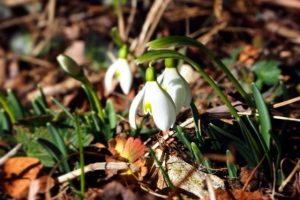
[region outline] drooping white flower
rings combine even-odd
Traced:
[[[151,76],[147,78],[147,72],[155,69],[153,67],[149,67],[146,72],[146,78],[147,82],[142,90],[138,92],[137,96],[134,98],[129,111],[129,122],[131,127],[136,129],[136,116],[138,108],[141,106],[143,110],[144,114],[149,114],[153,116],[154,122],[157,127],[161,130],[165,131],[171,128],[171,126],[175,123],[176,115],[175,106],[171,98],[160,86],[157,82],[155,76]]]
[[[176,67],[173,67],[167,66],[162,74],[158,77],[158,81],[161,85],[163,89],[165,89],[172,99],[175,105],[176,109],[176,113],[179,113],[182,107],[187,107],[190,105],[192,98],[191,90],[188,84],[184,78],[180,75]]]
[[[132,72],[127,60],[123,58],[118,58],[108,69],[105,75],[104,83],[106,91],[109,92],[110,92],[113,90],[113,86],[112,81],[113,83],[113,78],[115,78],[119,81],[120,85],[121,88],[124,94],[128,94],[130,90],[132,84],[133,78]]]

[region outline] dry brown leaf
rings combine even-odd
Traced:
[[[41,170],[43,166],[38,159],[34,158],[26,157],[16,157],[8,159],[4,164],[3,167],[3,171],[4,177],[2,182],[4,190],[11,196],[14,198],[18,199],[27,197],[29,186],[32,180],[35,180],[38,174]]]
[[[254,47],[249,45],[247,45],[242,51],[239,56],[238,61],[238,63],[242,63],[247,65],[251,65],[255,62],[259,55],[260,51],[260,49]]]
[[[234,200],[232,199],[241,200],[269,200],[270,198],[266,196],[265,196],[260,192],[259,191],[249,192],[237,189],[233,189],[232,191],[222,190],[223,189],[218,189],[214,191],[216,196],[216,200]],[[206,200],[210,200],[209,195],[208,195],[203,199]]]

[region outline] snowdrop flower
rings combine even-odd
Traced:
[[[176,113],[179,113],[182,107],[187,107],[190,105],[192,98],[191,90],[188,84],[184,78],[180,75],[176,67],[175,68],[174,60],[172,59],[166,59],[165,61],[165,65],[166,67],[163,73],[158,77],[158,81],[164,89],[165,89],[172,99],[175,105],[176,109]]]
[[[156,79],[155,69],[151,66],[146,70],[146,83],[143,89],[139,91],[135,98],[134,98],[129,111],[129,123],[132,128],[136,129],[136,116],[138,108],[142,106],[143,111],[145,114],[149,114],[153,116],[154,122],[157,127],[161,130],[165,131],[169,129],[175,123],[176,117],[175,106],[171,98],[160,86],[157,82]]]
[[[130,90],[132,84],[133,78],[132,72],[127,60],[126,61],[127,53],[127,48],[126,46],[121,48],[119,53],[119,57],[108,69],[105,75],[104,83],[106,91],[111,92],[113,89],[112,85],[113,78],[115,78],[119,81],[120,85],[121,88],[124,94],[128,94]]]

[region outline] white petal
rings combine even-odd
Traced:
[[[144,104],[149,102],[151,105],[151,109],[154,121],[157,127],[162,130],[165,131],[171,128],[171,126],[175,123],[176,117],[176,115],[175,106],[170,96],[160,87],[156,81],[150,81],[152,82],[147,82],[145,86],[145,93],[143,105]]]
[[[104,80],[104,85],[107,92],[111,92],[113,88],[112,87],[112,81],[115,74],[118,68],[117,62],[115,62],[111,65],[110,66],[106,72]]]
[[[188,103],[191,99],[190,88],[188,87],[186,82],[183,77],[181,77],[176,68],[166,68],[165,73],[164,79],[162,83],[162,87],[165,88],[168,93],[171,97],[175,104],[176,108],[176,113],[179,113],[182,107],[185,106],[187,101]]]
[[[130,107],[129,112],[129,122],[131,127],[135,129],[136,129],[136,115],[138,108],[141,104],[145,93],[145,87],[140,91],[138,93],[133,100]]]
[[[130,90],[132,84],[133,78],[132,72],[130,67],[126,59],[118,59],[118,69],[120,73],[120,77],[118,78],[120,83],[120,86],[124,94],[128,94]]]

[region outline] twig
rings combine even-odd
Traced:
[[[6,20],[0,23],[0,30],[3,29],[13,26],[17,25],[22,24],[28,23],[34,20],[39,18],[40,16],[39,14],[35,15],[37,14],[32,15],[34,14],[29,14],[29,15],[18,17]]]
[[[288,39],[292,42],[298,44],[300,44],[300,32],[296,30],[289,28],[280,24],[276,22],[268,22],[266,25],[266,29],[279,35]]]
[[[132,28],[132,27],[136,13],[137,9],[137,0],[132,0],[131,3],[131,7],[130,14],[127,20],[127,25],[125,31],[125,39],[127,40],[129,34]]]
[[[290,181],[297,171],[300,170],[300,161],[299,159],[296,165],[292,171],[287,178],[283,181],[278,190],[279,192],[283,192],[284,187],[286,186],[289,181],[290,183]]]
[[[300,119],[292,118],[281,116],[273,115],[275,116],[270,116],[274,119],[283,120],[287,121],[300,122]],[[241,116],[246,115],[252,115],[254,114],[250,111],[245,111],[247,112],[239,112],[237,113]],[[256,112],[255,116],[259,116]]]
[[[283,0],[260,0],[261,3],[267,2],[265,3],[270,3],[282,6],[289,8],[298,9],[300,9],[300,1],[298,0],[287,0],[289,1]]]
[[[160,20],[165,10],[170,2],[170,0],[165,0],[161,6],[161,7],[158,11],[153,20],[150,27],[149,31],[148,31],[140,49],[144,49],[144,46],[145,48],[147,42],[150,40],[152,35]]]
[[[281,102],[277,103],[273,105],[273,108],[277,108],[288,105],[294,103],[298,101],[300,101],[300,96],[294,98]]]
[[[53,64],[45,60],[41,59],[31,56],[22,56],[18,58],[20,59],[20,60],[31,63],[32,64],[40,65],[41,66],[50,69],[48,68],[53,68],[54,66]]]
[[[133,172],[137,172],[139,169],[136,165],[124,162],[98,162],[96,163],[95,163],[87,165],[84,167],[84,171],[85,173],[98,170],[120,170],[129,169],[133,171]],[[81,170],[79,169],[73,171],[58,177],[58,183],[62,183],[76,178],[81,175]]]
[[[6,161],[7,160],[11,157],[15,155],[21,147],[23,145],[20,143],[18,144],[11,150],[3,156],[0,158],[0,166],[4,164]]]
[[[116,8],[118,19],[118,29],[120,37],[123,40],[121,41],[125,41],[126,40],[125,35],[125,24],[124,20],[122,7],[121,2],[121,0],[117,0],[117,8]]]
[[[167,1],[161,0],[156,0],[152,5],[151,9],[150,10],[147,15],[146,19],[143,25],[142,30],[138,38],[133,41],[130,50],[135,52],[135,55],[139,55],[143,52],[145,48],[145,44],[148,42],[154,31],[166,8],[170,1],[171,0],[165,0]]]
[[[263,157],[257,165],[252,171],[245,183],[242,189],[243,192],[249,184],[256,172],[263,162],[265,158],[265,154]]]
[[[6,6],[11,7],[23,5],[27,4],[32,3],[37,0],[2,0],[1,3]]]

